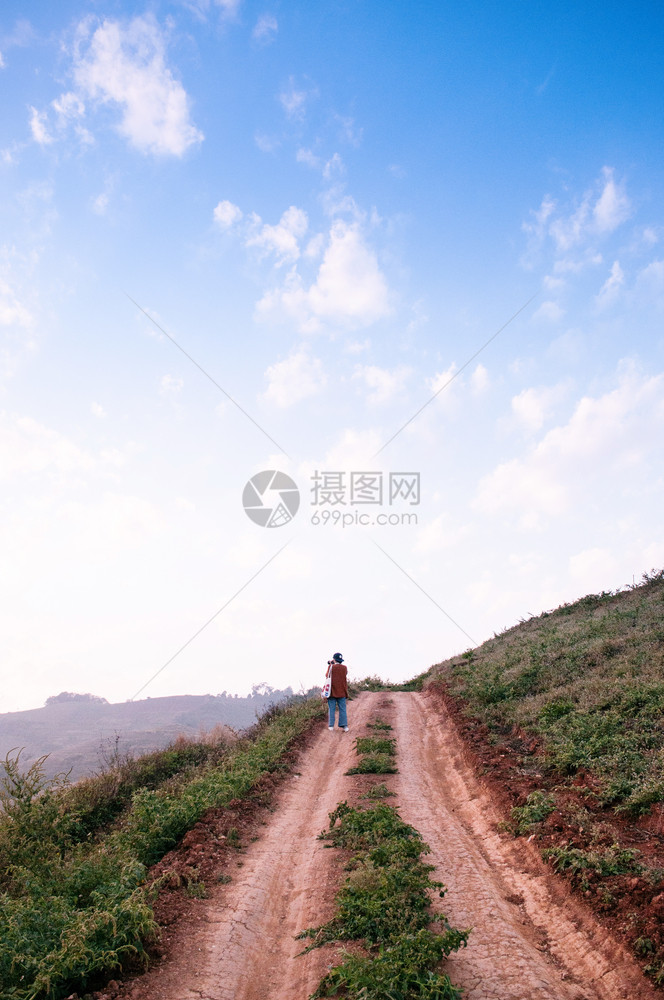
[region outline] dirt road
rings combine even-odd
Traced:
[[[299,957],[302,947],[295,934],[332,917],[334,894],[343,876],[336,854],[316,839],[333,808],[369,780],[346,777],[344,773],[356,760],[352,741],[377,714],[392,723],[397,741],[399,774],[388,779],[403,818],[417,828],[432,848],[431,861],[449,890],[441,904],[454,927],[473,927],[468,947],[450,959],[447,971],[469,1000],[611,1000],[637,997],[647,1000],[656,996],[634,963],[570,897],[565,886],[551,874],[528,846],[497,831],[500,818],[466,763],[450,722],[420,694],[364,694],[350,705],[351,733],[323,729],[299,763],[300,773],[287,778],[266,825],[258,828],[258,837],[239,855],[233,880],[202,903],[196,927],[157,968],[135,981],[129,995],[141,1000],[306,1000],[339,953],[329,946]]]

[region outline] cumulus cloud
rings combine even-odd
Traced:
[[[541,320],[553,323],[558,322],[564,314],[564,310],[555,300],[545,300],[533,314],[533,320]]]
[[[624,273],[620,264],[616,259],[612,266],[610,274],[597,295],[597,304],[601,308],[613,302],[616,298],[620,289],[624,283]]]
[[[73,68],[74,78],[81,94],[93,101],[118,108],[122,114],[117,129],[133,147],[146,154],[182,156],[190,147],[202,141],[204,135],[191,123],[188,94],[166,63],[166,44],[164,35],[155,19],[149,15],[135,18],[127,24],[107,19],[93,30],[93,20],[87,19],[79,26]]]
[[[19,301],[10,286],[0,278],[0,326],[18,326],[27,329],[32,325],[33,319],[31,314],[27,308]]]
[[[352,377],[354,380],[362,382],[368,390],[367,402],[371,404],[381,404],[389,401],[402,390],[405,382],[410,373],[410,369],[402,366],[391,371],[380,367],[369,365],[357,365]]]
[[[367,326],[390,313],[389,295],[387,282],[379,266],[376,254],[367,243],[359,225],[338,220],[332,224],[316,279],[308,288],[295,268],[289,271],[282,286],[267,292],[256,306],[258,315],[264,317],[281,315],[295,320],[303,331],[316,332],[325,323],[350,328]]]
[[[490,382],[489,375],[487,370],[480,362],[476,367],[471,376],[470,380],[471,390],[475,396],[481,395],[488,389]]]
[[[223,200],[218,203],[214,210],[213,215],[215,223],[222,229],[230,229],[243,218],[243,211],[236,205],[227,200]]]
[[[320,165],[320,159],[315,155],[311,149],[305,148],[298,148],[296,155],[296,162],[303,163],[312,168],[318,168]]]
[[[281,91],[279,95],[279,101],[287,117],[292,120],[300,121],[304,119],[306,112],[307,104],[319,94],[315,87],[306,88],[297,86],[293,77],[290,76],[288,86]]]
[[[253,231],[246,240],[246,246],[257,248],[262,255],[274,254],[278,265],[298,260],[300,253],[300,242],[308,229],[308,220],[306,212],[292,205],[283,214],[277,225],[263,224],[261,219],[256,215],[252,216]]]
[[[477,510],[489,514],[505,513],[514,517],[525,529],[539,528],[546,520],[568,512],[575,502],[582,503],[594,489],[597,496],[627,487],[639,468],[643,468],[664,439],[664,375],[643,377],[628,366],[621,370],[618,387],[598,397],[584,396],[578,403],[568,423],[551,429],[527,455],[501,464],[481,480],[473,505]]]
[[[46,112],[41,112],[30,105],[30,128],[34,141],[41,145],[47,145],[53,142],[53,136],[48,132],[47,116]]]
[[[318,394],[327,382],[321,360],[311,357],[306,351],[301,349],[291,354],[288,358],[269,367],[266,372],[268,387],[264,395],[265,399],[281,408],[286,408],[308,397]]]
[[[268,44],[273,41],[276,36],[278,29],[278,24],[277,19],[272,15],[266,13],[260,16],[253,30],[252,35],[253,39],[263,44]]]
[[[564,386],[559,385],[551,387],[533,387],[523,390],[511,399],[511,406],[512,412],[519,425],[529,432],[536,432],[542,427],[563,395]]]

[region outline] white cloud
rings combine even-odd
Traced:
[[[264,44],[268,44],[274,40],[278,30],[278,23],[276,17],[266,13],[260,16],[252,32],[252,36],[255,40]]]
[[[160,392],[163,396],[174,398],[180,394],[184,384],[182,379],[166,374],[160,380]]]
[[[359,146],[362,140],[363,134],[363,129],[355,124],[355,120],[349,116],[335,115],[335,118],[340,127],[340,135],[345,141],[354,146]]]
[[[236,205],[227,200],[223,200],[218,203],[214,210],[214,221],[223,229],[229,229],[242,219],[243,215],[242,210]]]
[[[632,209],[631,203],[625,192],[624,185],[616,183],[613,169],[608,167],[603,168],[604,185],[601,193],[593,208],[593,218],[595,227],[600,233],[611,232],[630,217]]]
[[[531,219],[521,227],[528,237],[528,250],[522,262],[525,266],[532,266],[533,258],[549,238],[552,242],[555,254],[559,256],[568,254],[571,250],[586,247],[586,255],[592,256],[592,247],[595,242],[613,232],[632,215],[632,204],[626,192],[624,183],[616,180],[613,167],[604,166],[593,186],[585,192],[581,198],[571,205],[560,207],[550,195],[545,196],[538,210],[531,212]]]
[[[108,191],[103,191],[92,200],[92,209],[95,214],[101,215],[105,215],[108,208],[110,197]]]
[[[51,103],[58,117],[63,123],[70,120],[79,118],[84,116],[85,112],[85,105],[78,95],[72,92],[68,92],[63,94]]]
[[[153,16],[135,17],[126,25],[107,19],[92,32],[92,19],[86,19],[79,27],[74,62],[74,78],[83,95],[104,104],[117,105],[123,114],[117,129],[135,148],[146,154],[182,156],[188,148],[202,141],[203,135],[190,121],[189,101],[186,91],[165,63],[165,37]]]
[[[262,224],[262,220],[257,216],[253,215],[253,226],[255,231],[246,240],[246,246],[257,248],[262,255],[275,254],[277,266],[290,262],[296,261],[300,255],[300,241],[304,236],[308,227],[308,220],[306,212],[292,205],[283,214],[277,225]]]
[[[90,408],[92,414],[96,417],[100,419],[106,417],[106,412],[101,404],[97,402],[93,402]]]
[[[617,259],[612,266],[610,275],[605,282],[599,292],[596,300],[599,307],[602,308],[612,303],[616,298],[620,289],[624,283],[624,273]]]
[[[47,124],[47,114],[44,112],[40,112],[35,108],[30,105],[30,127],[33,138],[39,145],[47,145],[53,142],[53,138],[48,131]]]
[[[31,418],[2,414],[0,418],[0,478],[5,481],[11,481],[17,477],[39,474],[47,472],[59,477],[92,468],[95,463],[94,458],[58,432],[46,427]]]
[[[2,52],[0,52],[0,69],[5,68],[6,65]]]
[[[367,325],[388,314],[389,308],[387,283],[379,267],[375,252],[368,247],[358,226],[337,220],[330,229],[330,240],[316,281],[308,293],[308,301],[312,312],[317,317],[345,323]]]
[[[564,314],[564,309],[558,303],[553,300],[545,300],[534,313],[532,318],[536,321],[541,320],[553,323],[558,322]]]
[[[296,155],[296,162],[303,163],[312,168],[318,168],[320,165],[320,159],[315,155],[311,149],[305,148],[298,148]]]
[[[300,120],[304,119],[306,112],[306,107],[309,101],[317,96],[318,92],[316,88],[298,88],[295,83],[294,78],[290,76],[288,87],[283,90],[279,95],[279,100],[285,113],[289,119],[296,120]]]
[[[371,365],[357,365],[352,376],[354,380],[362,381],[368,389],[367,402],[371,404],[381,404],[389,401],[403,389],[404,384],[410,373],[410,369],[403,367],[398,367],[392,371]]]
[[[324,164],[323,175],[326,180],[331,180],[336,175],[343,175],[345,172],[345,167],[343,161],[337,152],[335,152],[331,159]]]
[[[512,398],[511,403],[512,412],[520,425],[529,432],[536,432],[542,427],[552,412],[554,407],[561,397],[564,390],[562,385],[552,387],[530,388],[522,390],[519,394]]]
[[[582,505],[590,492],[598,497],[629,489],[638,468],[646,469],[653,449],[659,448],[664,437],[664,375],[643,378],[629,366],[621,366],[618,387],[597,398],[586,396],[579,401],[568,423],[551,429],[527,455],[501,464],[481,480],[473,505],[477,510],[490,514],[502,512],[515,516],[525,528],[540,528],[545,520],[568,512],[576,502]]]
[[[267,317],[282,314],[295,320],[303,331],[316,332],[325,323],[351,328],[367,326],[390,313],[389,293],[386,280],[379,267],[375,252],[368,246],[359,225],[338,220],[332,225],[324,255],[315,281],[307,289],[295,268],[289,271],[282,286],[266,293],[257,305],[257,315]]]
[[[256,133],[254,136],[254,140],[257,146],[262,152],[271,153],[280,146],[280,141],[277,137],[270,136],[264,133]]]
[[[0,325],[5,326],[19,326],[27,329],[31,327],[33,322],[32,316],[28,309],[18,300],[9,285],[0,278]]]
[[[487,369],[480,363],[477,366],[473,372],[470,379],[471,390],[475,396],[482,394],[488,389],[490,382]]]
[[[241,4],[242,0],[214,0],[215,4],[222,9],[222,13],[227,17],[234,17],[237,13]]]
[[[265,399],[281,408],[286,408],[293,405],[303,399],[319,393],[325,385],[327,380],[320,360],[312,357],[303,349],[291,354],[288,358],[269,367],[266,372],[268,387],[264,395]]]

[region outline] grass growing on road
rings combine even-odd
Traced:
[[[358,737],[355,742],[357,754],[360,758],[358,764],[348,770],[346,775],[361,774],[387,774],[398,773],[394,759],[396,751],[396,742],[394,738],[370,736],[371,737]]]
[[[469,932],[452,929],[443,915],[430,913],[431,894],[435,889],[443,897],[444,887],[429,876],[434,867],[424,863],[421,858],[429,849],[415,829],[403,822],[395,808],[382,803],[363,810],[355,809],[342,801],[330,815],[330,829],[321,836],[333,846],[351,851],[350,872],[337,896],[337,915],[326,924],[303,932],[300,937],[313,939],[310,949],[326,942],[348,940],[362,943],[365,953],[348,955],[323,978],[311,999],[340,996],[360,1000],[458,1000],[462,993],[452,985],[448,976],[437,971],[438,964],[453,951],[466,944]]]
[[[84,988],[96,977],[116,969],[129,958],[146,960],[145,944],[159,932],[153,916],[151,893],[146,884],[149,866],[162,857],[210,808],[223,806],[246,795],[266,773],[277,771],[288,748],[322,711],[319,698],[268,711],[249,738],[240,741],[216,763],[206,762],[156,786],[150,782],[134,790],[129,805],[116,827],[81,836],[81,828],[91,821],[83,806],[84,823],[72,805],[71,791],[45,779],[38,764],[24,774],[15,758],[6,760],[0,787],[4,811],[0,817],[0,979],[4,996],[13,1000],[58,1000],[76,989]]]

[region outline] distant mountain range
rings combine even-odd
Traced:
[[[49,776],[71,769],[70,780],[74,781],[99,769],[115,751],[137,755],[165,747],[181,733],[193,737],[220,724],[241,730],[251,726],[266,708],[293,695],[292,689],[277,690],[261,685],[254,688],[250,696],[216,695],[159,697],[113,704],[95,696],[64,692],[48,699],[45,707],[26,711],[0,714],[0,760],[13,748],[24,748],[20,762],[25,766],[46,753],[45,771]]]

